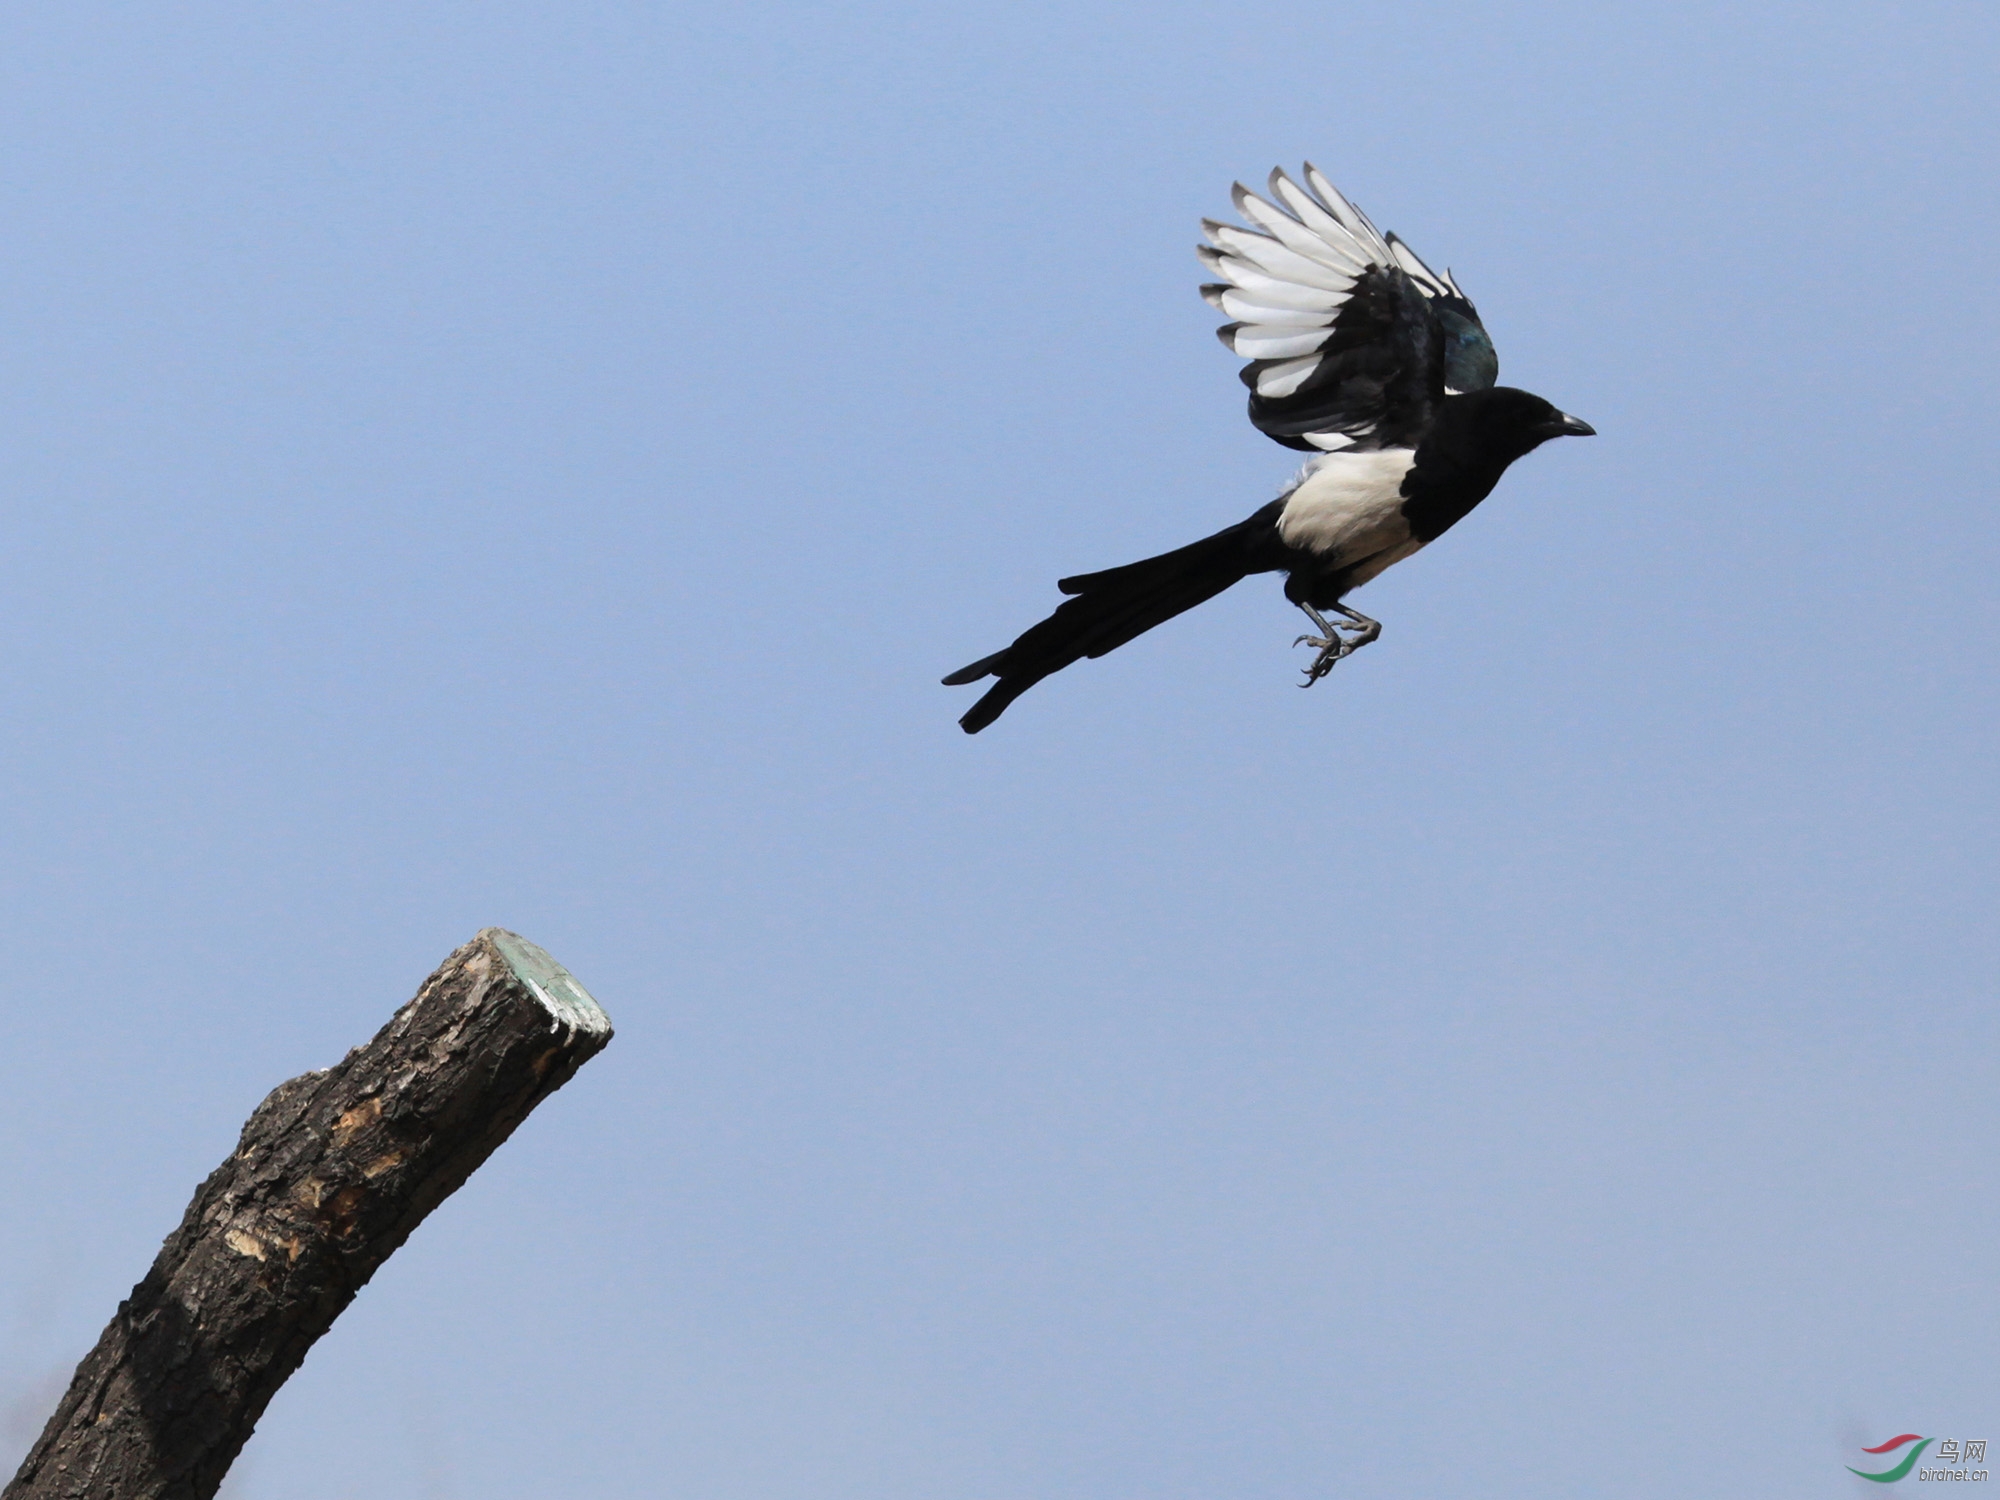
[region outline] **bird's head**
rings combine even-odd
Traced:
[[[1509,463],[1556,437],[1595,435],[1595,429],[1581,419],[1568,415],[1543,398],[1517,388],[1495,387],[1454,398],[1456,424],[1472,447],[1486,455]]]

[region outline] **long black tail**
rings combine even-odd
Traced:
[[[1059,590],[1074,596],[1002,650],[944,677],[944,685],[965,685],[990,675],[999,679],[959,721],[969,735],[993,723],[1015,699],[1040,680],[1081,659],[1101,657],[1157,625],[1217,595],[1251,573],[1281,565],[1270,558],[1269,540],[1282,502],[1273,502],[1243,522],[1175,551],[1116,568],[1059,580]]]

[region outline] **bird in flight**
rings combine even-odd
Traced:
[[[1204,220],[1208,242],[1196,251],[1216,279],[1201,294],[1232,320],[1217,330],[1224,345],[1252,362],[1243,371],[1251,423],[1277,443],[1314,454],[1280,495],[1246,519],[1205,539],[1150,559],[1058,581],[1068,600],[1006,647],[943,678],[946,686],[998,679],[959,721],[966,733],[978,733],[1035,683],[1084,657],[1098,658],[1255,573],[1284,572],[1286,597],[1310,618],[1316,632],[1295,640],[1317,650],[1302,687],[1318,682],[1344,657],[1380,636],[1380,623],[1344,605],[1344,596],[1437,538],[1487,497],[1511,463],[1556,436],[1593,434],[1594,428],[1529,392],[1497,385],[1498,357],[1474,307],[1452,277],[1432,272],[1394,233],[1384,235],[1308,162],[1300,184],[1276,169],[1269,178],[1270,202],[1236,184],[1232,202],[1251,228]]]

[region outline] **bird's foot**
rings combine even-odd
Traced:
[[[1299,685],[1303,688],[1308,688],[1329,673],[1336,663],[1356,647],[1334,631],[1330,639],[1304,634],[1295,640],[1294,645],[1308,644],[1319,649],[1315,659],[1305,670],[1305,681]]]
[[[1307,689],[1328,674],[1341,659],[1378,638],[1381,632],[1380,622],[1343,609],[1341,612],[1352,623],[1344,629],[1320,618],[1325,635],[1303,635],[1295,639],[1294,646],[1308,644],[1318,649],[1317,657],[1305,670],[1305,681],[1299,685]]]

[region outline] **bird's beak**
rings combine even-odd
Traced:
[[[1589,436],[1596,435],[1596,430],[1580,418],[1564,413],[1561,418],[1558,430],[1561,435]]]

